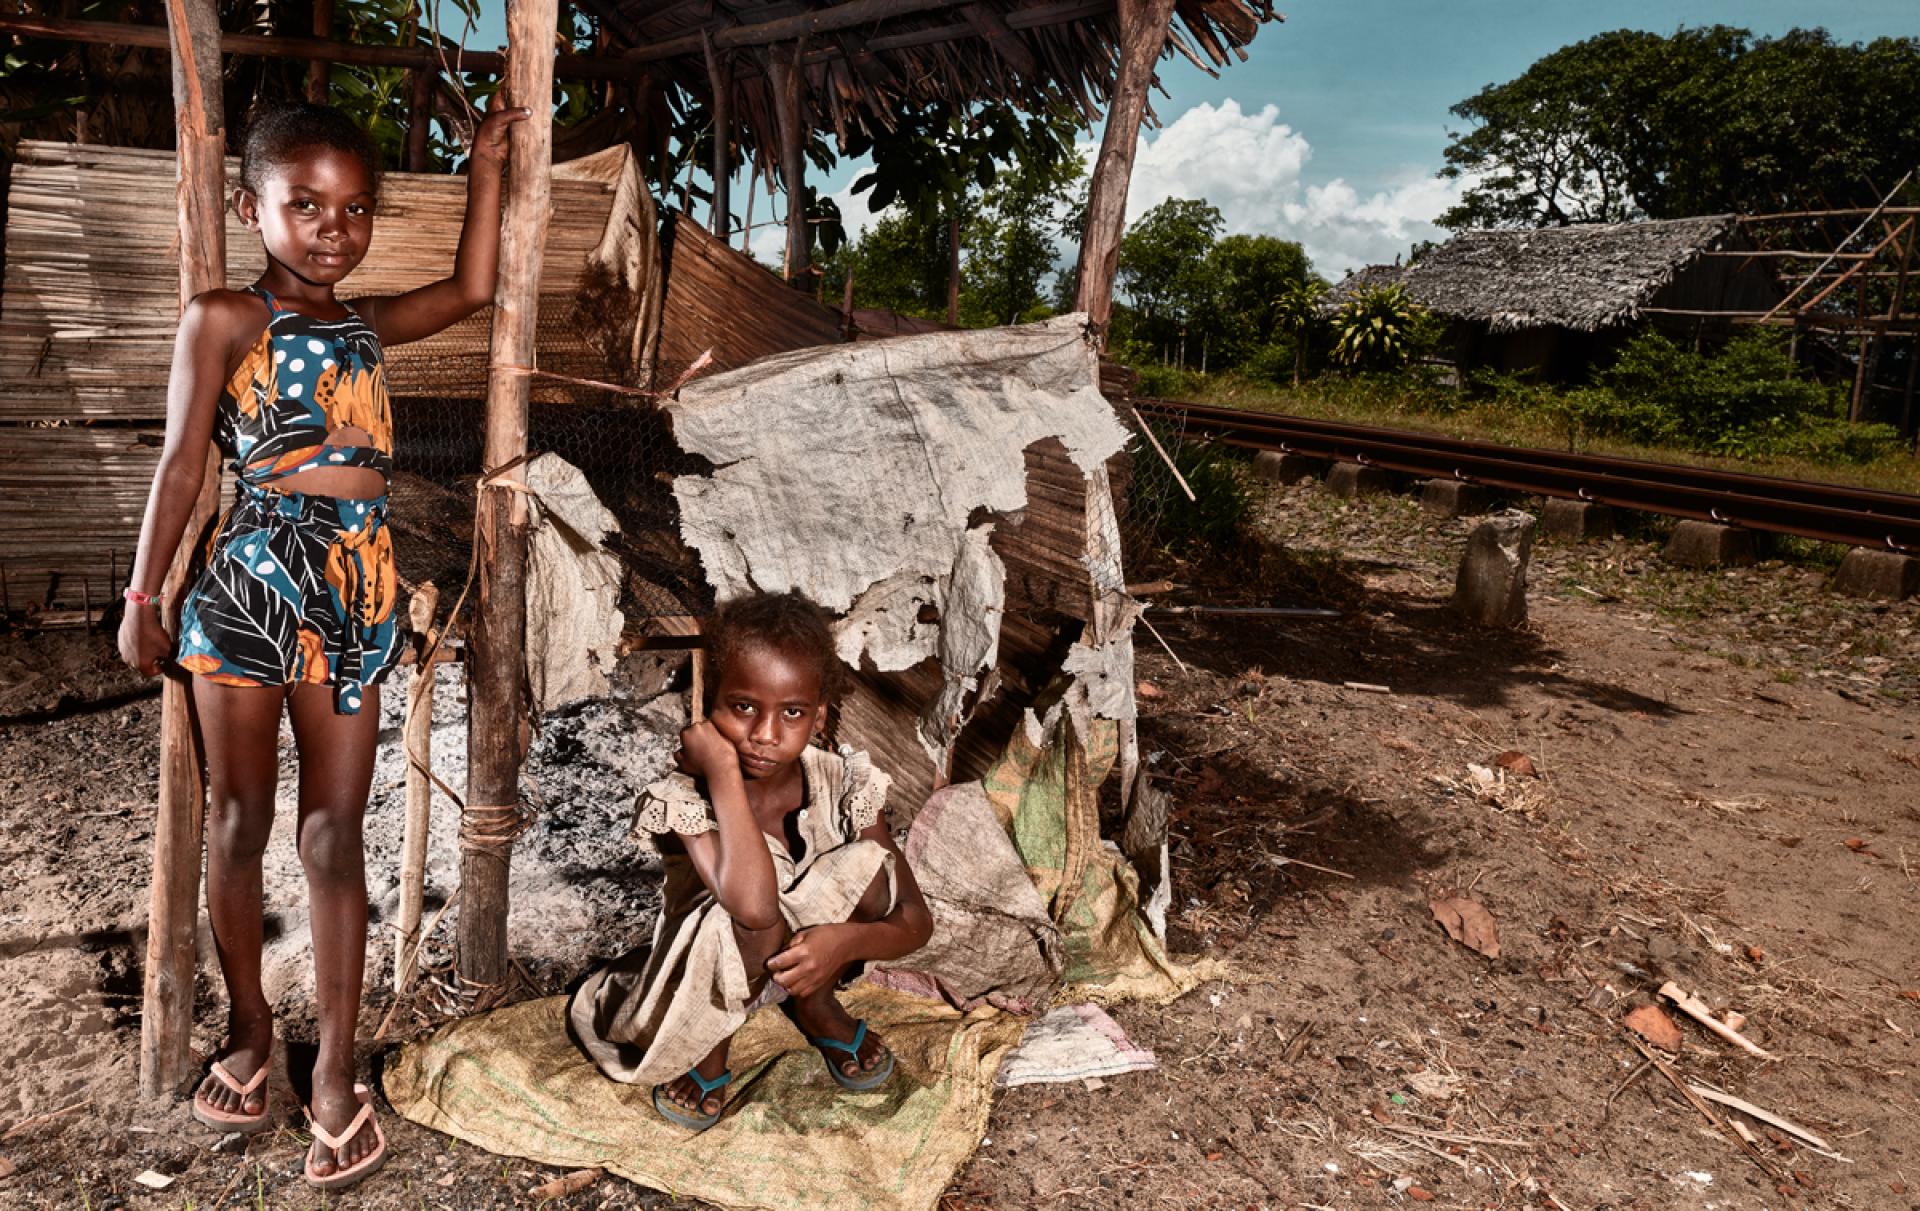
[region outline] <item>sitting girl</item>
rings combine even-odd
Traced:
[[[799,594],[757,594],[725,603],[709,628],[711,682],[703,718],[683,730],[678,772],[648,787],[640,798],[635,830],[653,834],[665,859],[663,902],[651,947],[637,949],[590,975],[569,1003],[570,1028],[579,1043],[611,1079],[652,1085],[655,1108],[674,1124],[702,1131],[720,1118],[731,1039],[755,1008],[778,1002],[822,1055],[831,1077],[848,1090],[876,1089],[892,1075],[895,1059],[875,1034],[844,1012],[834,990],[862,961],[899,959],[921,947],[931,934],[931,918],[906,860],[890,837],[883,809],[890,778],[861,753],[836,755],[811,744],[822,731],[841,669],[824,612]]]

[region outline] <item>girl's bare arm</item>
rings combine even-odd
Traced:
[[[467,205],[452,276],[397,296],[356,300],[353,307],[385,346],[426,338],[471,315],[494,300],[500,239],[501,179],[507,155],[509,126],[531,116],[530,108],[514,107],[489,110],[477,130],[468,165]]]
[[[847,931],[848,960],[886,960],[904,957],[926,944],[932,933],[932,918],[908,861],[895,844],[885,822],[882,818],[861,832],[860,839],[877,842],[894,855],[893,867],[896,896],[893,910],[877,923],[849,922],[840,927]]]
[[[146,508],[129,584],[132,589],[157,594],[172,562],[201,486],[220,395],[240,356],[266,326],[267,316],[261,300],[239,292],[215,289],[191,300],[180,321],[169,379],[165,439]],[[128,602],[119,636],[119,649],[125,662],[144,674],[154,675],[172,647],[161,625],[158,605]]]
[[[747,930],[767,930],[781,923],[774,867],[767,843],[747,800],[743,776],[735,751],[704,718],[682,732],[682,743],[690,763],[704,776],[718,826],[716,831],[680,837],[699,876],[736,925]]]
[[[810,927],[796,932],[783,950],[767,961],[767,968],[785,989],[797,996],[809,996],[836,981],[851,963],[862,960],[882,961],[904,957],[921,948],[932,935],[932,919],[906,857],[900,853],[882,819],[861,832],[860,839],[877,842],[894,855],[895,905],[886,917],[874,922],[851,921]]]

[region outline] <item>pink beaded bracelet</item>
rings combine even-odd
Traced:
[[[151,594],[128,586],[123,592],[124,599],[135,604],[158,604],[161,600],[162,594]]]

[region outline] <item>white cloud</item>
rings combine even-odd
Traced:
[[[1301,242],[1319,272],[1336,280],[1348,270],[1370,263],[1389,262],[1419,240],[1445,238],[1432,221],[1456,201],[1465,184],[1411,171],[1397,182],[1364,196],[1342,177],[1315,183],[1307,178],[1313,151],[1308,138],[1280,120],[1276,105],[1250,114],[1229,98],[1218,106],[1203,104],[1190,109],[1151,137],[1141,135],[1129,191],[1128,218],[1130,222],[1170,197],[1206,200],[1221,211],[1227,233],[1269,234]]]

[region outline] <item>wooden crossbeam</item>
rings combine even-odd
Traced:
[[[455,63],[454,54],[428,47],[375,46],[327,39],[222,32],[219,41],[221,53],[280,59],[321,60],[365,66],[441,69],[443,62]],[[85,21],[0,12],[0,33],[90,44],[165,50],[170,45],[165,27],[124,23]],[[598,57],[566,53],[554,57],[554,74],[571,78],[629,79],[641,74],[632,58]],[[458,53],[459,70],[497,76],[506,70],[506,57],[500,53],[466,50]]]

